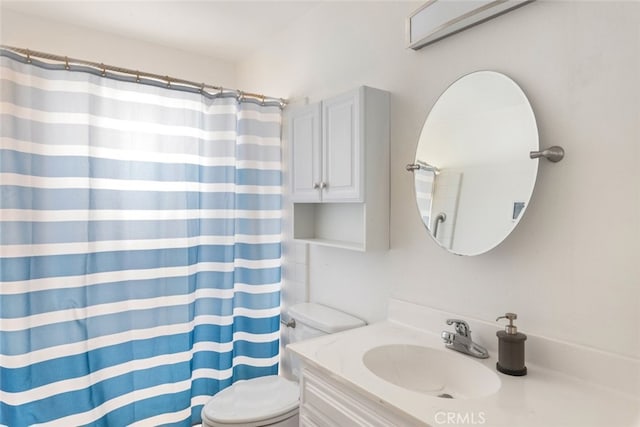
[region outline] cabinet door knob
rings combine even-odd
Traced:
[[[320,189],[324,189],[328,187],[328,184],[324,182],[321,182],[320,185]]]
[[[314,183],[313,185],[313,189],[317,189],[321,188],[320,184],[318,183]]]

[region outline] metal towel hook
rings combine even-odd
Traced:
[[[550,161],[555,163],[561,161],[564,157],[565,152],[563,148],[559,146],[552,146],[552,147],[539,151],[530,151],[530,159],[535,159],[543,157]]]
[[[445,213],[444,212],[440,212],[436,217],[434,227],[433,235],[437,240],[437,236],[439,228],[440,223],[444,223],[446,221],[447,217]]]

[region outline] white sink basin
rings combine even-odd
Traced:
[[[413,345],[396,344],[376,347],[366,352],[363,357],[364,365],[374,374],[382,379],[402,388],[438,397],[460,399],[476,398],[490,395],[498,391],[501,385],[501,381],[495,372],[470,357],[445,349],[441,350],[433,348]]]

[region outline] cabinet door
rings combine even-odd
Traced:
[[[321,117],[321,107],[319,103],[297,108],[291,111],[289,118],[290,177],[291,189],[291,200],[295,202],[319,202],[321,198],[320,184],[322,180]]]
[[[300,426],[305,427],[363,426],[370,427],[413,427],[426,425],[416,420],[394,413],[387,407],[382,405],[339,383],[319,370],[305,366],[302,373],[300,404]]]
[[[361,99],[363,92],[359,89],[323,102],[323,109],[322,113],[323,127],[322,137],[323,141],[323,170],[321,186],[323,187],[323,202],[360,202],[364,200],[363,184],[363,147],[361,135],[363,126],[361,114]]]

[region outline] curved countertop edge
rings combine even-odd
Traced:
[[[622,427],[640,427],[640,401],[635,397],[584,382],[577,378],[527,363],[528,375],[523,377],[514,377],[498,373],[501,383],[500,390],[488,396],[469,399],[444,399],[401,388],[378,377],[367,369],[361,359],[365,352],[375,347],[391,344],[406,344],[424,346],[452,352],[452,357],[467,357],[495,371],[496,355],[493,351],[488,359],[476,359],[446,349],[437,334],[419,330],[391,321],[384,321],[360,328],[320,337],[288,345],[287,349],[300,356],[302,360],[325,371],[340,382],[397,413],[433,426],[442,425],[436,417],[443,413],[453,413],[483,421],[485,426],[525,427],[529,426],[600,427],[604,425]]]

